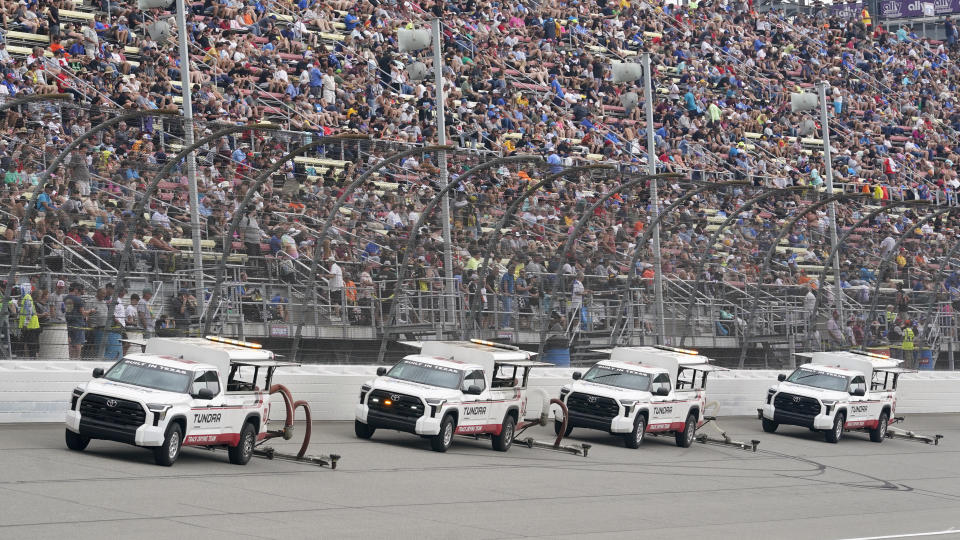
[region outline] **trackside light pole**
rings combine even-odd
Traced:
[[[654,301],[657,320],[657,344],[664,344],[665,328],[665,317],[664,313],[660,231],[658,216],[659,212],[658,186],[656,160],[653,108],[652,73],[650,53],[645,53],[641,56],[644,73],[644,83],[645,101],[648,173],[651,177],[649,186],[650,194],[651,216],[653,220],[652,246],[654,262]],[[638,244],[635,249],[642,249]]]

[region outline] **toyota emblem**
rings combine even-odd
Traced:
[[[397,401],[400,399],[400,395],[394,394],[393,395],[392,393],[391,398],[393,401]]]
[[[798,396],[794,396],[792,399],[794,403],[799,403],[800,401],[800,397]]]
[[[596,403],[597,401],[597,397],[593,396],[589,396],[588,398],[588,402],[591,403]]]
[[[107,406],[112,408],[117,406],[117,400],[115,399],[109,399],[105,401]]]

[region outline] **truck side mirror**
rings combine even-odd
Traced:
[[[466,394],[471,395],[479,395],[482,393],[482,389],[477,385],[471,385],[466,389]]]
[[[376,372],[377,376],[382,376],[386,374],[387,373],[387,369],[384,367],[378,367]]]
[[[582,377],[582,373],[578,371],[574,371],[572,375],[573,380],[580,380]]]
[[[786,375],[782,373],[777,376],[777,380],[780,382],[782,382],[786,380]]]
[[[852,396],[859,397],[865,396],[865,388],[859,385],[851,389],[850,393]]]
[[[203,400],[210,400],[214,398],[214,392],[208,388],[202,388],[196,393],[195,398]]]
[[[104,369],[99,367],[95,368],[94,367],[92,374],[93,378],[99,378],[103,377],[104,373]]]
[[[670,394],[670,390],[669,386],[665,385],[659,385],[655,390],[654,394],[657,396],[667,396]]]

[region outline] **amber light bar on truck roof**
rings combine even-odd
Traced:
[[[244,347],[255,349],[262,349],[263,346],[259,343],[242,341],[233,339],[216,336],[209,335],[204,338],[210,341]]]
[[[699,355],[698,351],[694,350],[661,345],[654,345],[655,348],[662,350],[676,352],[691,355]]]
[[[887,354],[883,354],[871,352],[863,350],[850,350],[849,352],[860,355],[862,355],[874,358],[883,359],[890,359],[891,357]]]
[[[498,343],[490,341],[477,339],[470,339],[470,342],[476,344],[493,347],[508,350],[516,351],[520,350],[519,347],[511,345]]]

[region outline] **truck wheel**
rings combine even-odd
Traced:
[[[825,432],[825,441],[831,443],[836,443],[841,439],[845,420],[845,412],[838,412],[835,417],[833,427]]]
[[[629,433],[623,435],[626,448],[636,449],[640,447],[644,439],[646,427],[646,419],[642,414],[638,414],[634,429]]]
[[[779,426],[779,423],[768,419],[764,417],[762,420],[762,428],[764,432],[769,433],[775,433]]]
[[[156,465],[168,466],[172,466],[179,456],[182,442],[182,429],[178,423],[172,422],[167,429],[164,441],[162,445],[153,449],[155,461]]]
[[[883,442],[886,436],[889,416],[887,412],[883,411],[879,417],[877,427],[874,429],[870,430],[870,438],[872,442],[881,443]]]
[[[440,430],[438,434],[431,437],[430,441],[432,450],[439,452],[446,452],[449,448],[451,446],[455,429],[455,424],[452,415],[448,415],[443,418],[440,426]]]
[[[370,439],[376,430],[377,428],[371,427],[367,424],[360,422],[359,420],[355,420],[355,434],[357,438],[366,439]]]
[[[563,424],[563,422],[559,420],[555,420],[555,424],[554,426],[555,430],[555,434],[559,435]],[[573,427],[569,422],[564,433],[563,432],[563,437],[567,437],[571,434]]]
[[[66,445],[70,450],[81,451],[86,448],[90,441],[89,437],[82,436],[68,429],[65,429],[65,439]]]
[[[695,414],[691,413],[687,416],[684,427],[682,431],[676,433],[676,444],[678,447],[687,448],[691,446],[695,436],[697,420]]]
[[[246,465],[251,459],[256,441],[257,431],[253,423],[246,422],[240,432],[240,439],[238,443],[235,447],[229,447],[228,452],[230,463],[238,465]]]
[[[505,418],[503,422],[500,434],[492,436],[492,445],[494,450],[504,452],[510,449],[514,440],[515,426],[516,423],[512,415],[508,414]]]

